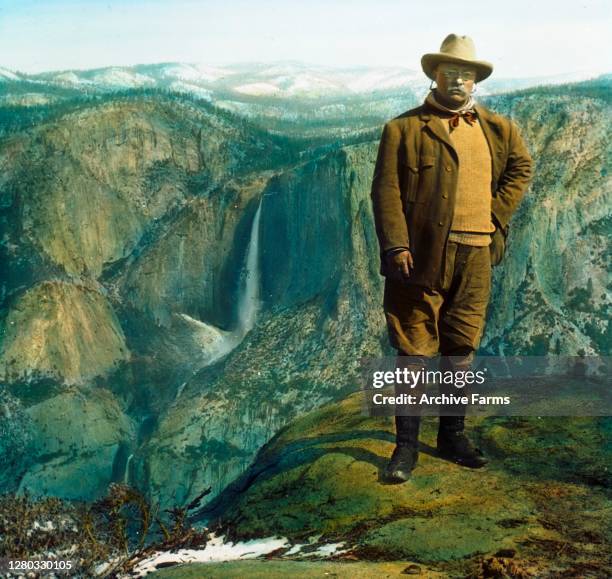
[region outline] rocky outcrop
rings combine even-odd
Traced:
[[[583,565],[602,570],[606,561],[605,547],[607,534],[604,513],[609,504],[605,489],[612,482],[604,467],[611,455],[606,445],[610,425],[608,419],[469,418],[470,432],[492,460],[488,466],[475,472],[439,458],[435,452],[436,418],[423,419],[419,460],[410,480],[403,484],[386,484],[381,477],[394,445],[392,419],[364,416],[362,394],[358,392],[343,400],[322,407],[289,423],[261,450],[251,468],[196,517],[228,533],[231,540],[281,536],[301,545],[310,541],[325,543],[345,542],[353,560],[412,560],[454,576],[501,551],[510,552],[517,567],[537,565],[530,570],[535,576],[545,576],[547,569],[565,569]],[[571,546],[571,553],[556,551],[562,545]]]
[[[69,389],[27,408],[26,413],[33,425],[35,432],[31,450],[37,461],[24,473],[19,482],[19,493],[27,490],[30,495],[41,496],[55,496],[67,499],[94,500],[105,494],[109,483],[115,480],[122,480],[127,460],[127,449],[133,445],[134,427],[112,394],[106,390],[97,388]]]
[[[20,296],[12,303],[0,327],[0,381],[15,382],[50,378],[65,384],[83,383],[97,376],[106,375],[129,358],[123,330],[110,304],[102,294],[90,287],[57,281],[49,281],[35,285]]]

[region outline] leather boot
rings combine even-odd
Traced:
[[[394,482],[401,483],[407,481],[418,460],[418,438],[420,422],[420,416],[395,416],[396,432],[396,446],[385,471],[385,479],[390,482]]]
[[[439,428],[437,439],[437,449],[440,456],[448,459],[462,466],[470,468],[481,468],[489,461],[485,458],[480,449],[476,448],[464,432],[464,416],[440,416]]]

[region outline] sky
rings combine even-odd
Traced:
[[[527,77],[586,71],[612,72],[612,51],[607,40],[611,30],[612,1],[606,0],[511,0],[500,2],[493,0],[403,0],[88,0],[0,0],[0,67],[31,73],[53,70],[80,69],[164,62],[183,62],[213,64],[297,60],[306,63],[335,66],[404,66],[414,70],[420,70],[420,58],[423,53],[438,51],[442,39],[449,33],[465,34],[474,38],[478,57],[494,63],[496,77]]]

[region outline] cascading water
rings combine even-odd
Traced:
[[[260,218],[262,203],[261,199],[252,224],[245,268],[245,278],[243,291],[240,292],[238,307],[238,324],[235,332],[240,336],[240,339],[253,328],[260,306],[260,277],[259,258]]]
[[[235,328],[229,332],[221,330],[214,326],[195,319],[185,314],[179,314],[179,318],[188,325],[194,340],[200,345],[203,356],[198,362],[194,372],[220,359],[238,346],[248,332],[254,327],[260,307],[260,266],[259,257],[260,217],[263,197],[260,201],[253,220],[238,296],[237,317]],[[179,397],[186,383],[184,381],[178,388],[175,399]]]
[[[123,481],[125,485],[129,484],[130,475],[129,471],[130,465],[130,463],[133,457],[133,454],[130,454],[127,459],[125,467],[124,477]]]

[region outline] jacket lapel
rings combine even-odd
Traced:
[[[456,152],[447,131],[442,124],[443,121],[436,115],[431,115],[426,106],[419,115],[421,120],[425,123],[425,128],[450,148],[456,157]]]

